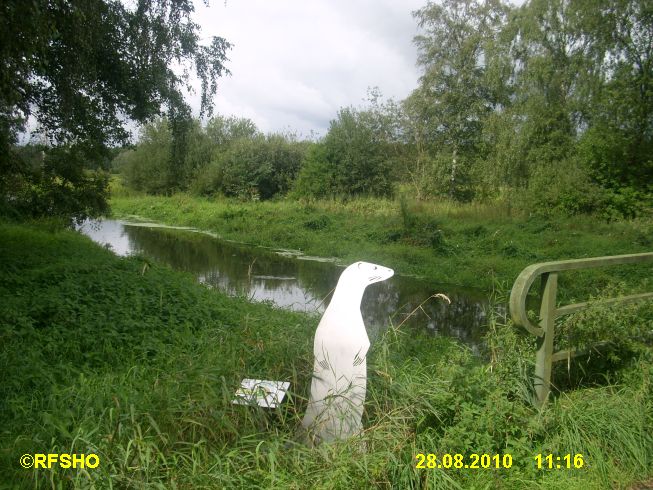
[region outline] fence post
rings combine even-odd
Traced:
[[[546,273],[542,275],[542,299],[540,311],[540,326],[544,331],[542,336],[538,340],[538,350],[536,356],[535,377],[534,384],[538,406],[542,406],[546,401],[550,392],[552,365],[552,359],[554,344],[554,339],[556,312],[557,273]]]

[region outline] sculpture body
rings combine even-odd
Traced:
[[[310,441],[314,443],[346,438],[359,432],[362,427],[361,422],[366,392],[366,355],[370,345],[361,314],[360,305],[365,288],[372,283],[383,281],[393,275],[393,271],[388,268],[364,262],[357,262],[346,268],[341,275],[332,299],[317,328],[314,343],[314,369],[308,406],[302,425],[308,432]]]

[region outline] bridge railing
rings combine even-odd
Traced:
[[[554,362],[565,360],[577,354],[574,350],[565,350],[554,352],[555,321],[558,317],[585,309],[589,304],[585,302],[561,306],[557,306],[556,299],[558,274],[565,271],[626,264],[653,262],[653,253],[646,253],[590,258],[539,263],[528,266],[519,274],[512,287],[509,304],[511,315],[514,323],[522,326],[531,333],[539,337],[535,368],[534,383],[537,405],[545,404],[550,392],[552,366]],[[541,299],[538,325],[534,325],[528,318],[526,306],[526,299],[531,287],[538,277],[541,278]],[[653,292],[602,300],[600,304],[608,305],[649,299],[653,299]]]

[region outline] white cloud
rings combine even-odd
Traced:
[[[229,0],[210,3],[208,8],[200,1],[196,2],[195,21],[201,25],[203,39],[219,34],[235,46],[228,53],[230,60],[227,65],[233,76],[220,79],[215,109],[220,114],[250,117],[264,131],[280,131],[290,128],[307,135],[312,129],[323,134],[340,107],[361,104],[369,87],[378,86],[385,97],[405,98],[416,85],[420,70],[415,66],[416,50],[411,41],[418,29],[411,13],[426,2],[422,0]],[[195,112],[199,110],[199,94],[190,98]]]

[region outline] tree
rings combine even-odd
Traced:
[[[504,53],[511,53],[510,104],[500,113],[494,114],[485,129],[491,146],[489,167],[503,174],[505,182],[513,186],[528,187],[534,206],[543,208],[562,207],[568,212],[595,211],[602,207],[627,215],[641,207],[633,201],[642,198],[653,176],[653,160],[650,156],[653,148],[653,75],[651,57],[653,42],[653,10],[649,3],[639,0],[532,0],[516,10],[504,32]],[[612,199],[611,192],[624,195]]]
[[[103,166],[109,145],[125,142],[127,138],[124,123],[129,119],[139,122],[148,121],[166,111],[177,146],[172,158],[183,152],[189,110],[181,92],[189,83],[190,70],[194,68],[201,82],[201,111],[210,113],[218,78],[228,72],[224,66],[229,43],[216,36],[209,45],[200,45],[199,26],[192,22],[193,5],[191,0],[137,0],[131,7],[118,0],[5,0],[0,10],[0,124],[0,196],[6,205],[16,200],[15,185],[29,188],[33,181],[30,173],[16,156],[14,146],[29,117],[35,117],[51,145],[73,147],[78,166]],[[173,65],[182,67],[181,75],[174,72]],[[82,182],[69,181],[69,187],[73,188]]]
[[[554,165],[573,154],[577,133],[583,127],[592,89],[603,57],[603,52],[593,33],[586,30],[585,26],[596,2],[560,0],[533,0],[520,8],[512,22],[516,25],[510,47],[515,54],[514,80],[516,88],[513,109],[521,116],[518,128],[526,145],[522,158],[531,161],[530,165]]]
[[[600,67],[600,83],[592,98],[587,113],[589,130],[581,138],[581,149],[583,156],[591,167],[595,178],[603,185],[614,190],[626,187],[639,191],[653,193],[653,101],[653,4],[639,0],[602,0],[599,6],[592,11],[595,18],[593,35],[603,48],[604,60]]]
[[[413,14],[424,33],[414,38],[419,51],[418,62],[424,69],[418,89],[406,100],[406,109],[411,116],[413,132],[420,141],[427,138],[433,151],[435,160],[440,162],[440,179],[444,177],[442,170],[448,174],[448,193],[451,198],[463,197],[464,182],[469,173],[471,164],[477,155],[484,120],[497,106],[500,102],[488,83],[486,77],[490,44],[497,36],[505,22],[507,7],[498,0],[445,0],[438,4],[431,2]],[[414,123],[421,121],[422,128]]]
[[[234,139],[225,150],[217,152],[213,162],[199,172],[192,186],[194,192],[206,195],[220,193],[227,196],[245,199],[269,199],[288,191],[302,163],[306,150],[306,143],[294,141],[280,134],[269,134],[265,136],[260,134],[254,137]]]
[[[173,177],[170,172],[169,164],[173,141],[170,125],[166,118],[162,118],[142,126],[139,143],[135,148],[123,151],[119,156],[121,172],[123,176],[125,185],[133,189],[154,194],[163,194],[169,190]]]
[[[343,108],[338,113],[337,119],[331,121],[329,130],[323,141],[308,153],[306,164],[299,174],[295,190],[297,195],[320,197],[363,195],[384,196],[391,195],[393,190],[393,178],[392,159],[388,150],[388,128],[380,114],[373,110],[358,110],[351,108]]]
[[[209,120],[205,130],[207,135],[213,143],[224,149],[234,141],[242,138],[249,139],[261,135],[255,123],[251,120],[247,118],[240,118],[232,116],[227,117],[221,116],[217,116]]]

